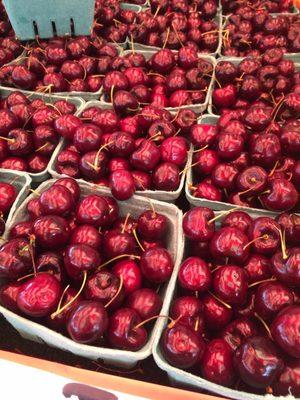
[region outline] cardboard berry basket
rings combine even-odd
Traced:
[[[176,191],[149,190],[141,191],[135,191],[136,195],[138,195],[157,200],[161,201],[174,202],[180,195],[183,190],[186,172],[182,173],[179,186]],[[65,175],[59,174],[56,170],[56,164],[59,153],[65,148],[66,144],[65,140],[61,139],[50,161],[48,169],[49,174],[54,178],[59,178]],[[103,103],[98,101],[88,101],[80,111],[79,115],[86,109],[92,107],[98,107],[104,109],[110,109],[112,108],[111,104],[107,103]],[[186,164],[185,170],[188,164]]]
[[[169,364],[162,354],[160,347],[160,340],[163,330],[169,322],[164,320],[159,329],[159,333],[155,339],[153,350],[153,355],[156,365],[167,373],[170,380],[174,385],[184,385],[184,387],[194,390],[202,391],[204,390],[217,395],[223,396],[227,399],[246,400],[295,400],[295,397],[291,395],[278,397],[270,394],[262,395],[237,390],[214,383],[192,373],[175,367]],[[172,300],[176,298],[177,286],[176,276],[172,281],[172,287],[170,288],[171,298],[168,303],[171,307]],[[250,209],[246,212],[252,217],[255,218],[263,216],[262,214],[257,214],[256,211]],[[226,218],[226,215],[222,215],[215,223],[217,228],[221,227],[221,222],[223,218]],[[216,217],[223,214],[220,212],[215,212]],[[167,312],[169,314],[170,306]],[[185,260],[185,255],[182,259]],[[265,216],[270,216],[265,214]]]
[[[40,93],[28,92],[17,89],[13,88],[8,88],[0,86],[0,97],[5,98],[11,94],[12,92],[19,91],[26,95],[28,93],[28,96],[31,100],[36,99],[42,99],[46,104],[48,103],[52,104],[57,101],[62,99],[66,100],[75,105],[77,109],[77,113],[79,113],[85,103],[83,99],[75,97],[66,96],[62,98],[61,96],[45,94]],[[37,173],[33,173],[27,172],[33,182],[41,182],[49,178],[48,167],[44,171]],[[49,160],[48,165],[50,164],[53,153],[52,156]],[[14,171],[12,170],[5,170],[8,171]]]
[[[52,346],[92,360],[101,360],[108,364],[125,368],[131,368],[139,361],[148,357],[152,352],[153,341],[158,334],[159,328],[163,323],[163,318],[157,319],[152,330],[149,334],[149,340],[143,348],[136,352],[86,345],[77,343],[69,338],[46,327],[38,323],[16,314],[0,306],[0,312],[4,317],[24,338]],[[156,211],[166,216],[169,221],[169,233],[167,247],[174,261],[174,269],[169,282],[162,286],[161,291],[163,302],[162,308],[160,314],[164,315],[169,306],[169,302],[171,297],[171,290],[175,281],[182,258],[184,244],[184,240],[182,230],[182,212],[174,205],[153,200],[152,203]],[[139,196],[134,196],[126,202],[119,202],[120,212],[124,215],[129,212],[134,218],[150,207],[149,200]],[[94,194],[105,195],[110,195],[110,190],[79,180],[78,181],[82,195]],[[29,201],[37,196],[33,193],[25,200],[14,215],[9,226],[7,228],[7,233],[12,226],[21,221],[28,219],[26,208]],[[50,187],[56,180],[52,179],[42,183],[36,190],[41,193]]]
[[[223,21],[221,13],[219,9],[218,10],[217,14],[214,19],[218,26],[219,35],[218,33],[218,37],[219,36],[217,49],[214,52],[210,53],[200,53],[199,51],[199,57],[206,55],[213,57],[217,57],[219,53],[220,54],[222,46],[222,31]],[[151,46],[139,43],[134,43],[134,47],[136,50],[140,50],[153,51],[151,50],[157,51],[161,50],[161,47],[159,47]],[[128,39],[129,48],[130,46],[130,40]]]
[[[207,109],[208,105],[208,101],[211,96],[211,92],[213,87],[214,77],[214,70],[210,81],[206,95],[204,103],[196,104],[184,105],[180,107],[166,107],[164,108],[174,114],[180,109],[192,109],[195,113],[199,114],[203,112]],[[142,54],[145,56],[146,60],[149,60],[157,51],[162,50],[158,48],[157,50],[135,50],[134,49],[135,53]],[[213,66],[214,69],[216,64],[216,60],[213,56],[203,54],[199,54],[199,58],[203,59],[210,62]],[[99,99],[103,105],[112,105],[112,103],[105,102],[104,95]],[[123,53],[124,57],[133,51],[132,50],[128,50]],[[172,51],[175,53],[177,51]]]
[[[251,208],[249,207],[235,206],[235,204],[218,201],[213,201],[202,198],[199,198],[192,195],[190,189],[190,185],[194,183],[193,180],[193,172],[192,168],[187,168],[186,180],[185,187],[185,194],[188,201],[191,207],[199,206],[208,207],[214,210],[220,211],[225,210],[231,209],[235,207],[240,210],[251,213],[254,213],[260,216],[266,215],[269,216],[274,216],[278,214],[278,213],[270,211],[266,209]],[[219,116],[206,114],[199,118],[198,123],[216,125],[219,118]],[[192,153],[194,149],[192,146],[189,156],[189,167],[192,163]]]
[[[213,91],[216,86],[216,84],[215,79],[209,92],[208,108],[207,109],[209,114],[213,115],[218,116],[218,115],[213,105],[213,102],[212,97]],[[291,54],[286,54],[285,53],[284,58],[292,61],[295,63],[295,69],[296,71],[300,71],[300,53],[289,53]],[[239,63],[247,57],[226,57],[221,55],[221,57],[216,60],[215,68],[219,62],[223,61],[227,61],[231,62],[235,65],[239,65]]]
[[[0,182],[10,183],[16,188],[17,196],[6,218],[4,218],[6,226],[10,226],[13,215],[27,196],[29,192],[31,181],[30,175],[24,172],[0,169]],[[3,236],[5,239],[5,232]]]

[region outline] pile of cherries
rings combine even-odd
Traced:
[[[196,50],[191,47],[184,46],[177,52],[173,52],[168,49],[162,49],[156,52],[147,60],[142,52],[132,52],[124,56],[119,56],[103,65],[102,71],[105,75],[103,82],[104,100],[113,103],[118,109],[120,102],[123,107],[121,111],[125,114],[131,114],[139,109],[139,105],[150,104],[157,107],[170,107],[177,108],[185,105],[200,104],[205,102],[208,88],[212,78],[214,66],[211,62],[199,57]]]
[[[14,225],[9,232],[9,240],[0,247],[0,277],[7,281],[0,290],[0,301],[3,306],[13,311],[70,337],[76,342],[110,347],[133,351],[137,351],[145,345],[148,339],[148,332],[144,325],[158,314],[162,305],[162,299],[158,293],[159,286],[169,280],[173,270],[173,259],[166,247],[170,220],[166,216],[153,210],[144,210],[136,219],[129,214],[121,217],[117,203],[112,197],[96,194],[83,194],[77,182],[71,178],[62,178],[27,203],[27,219]]]
[[[219,61],[215,68],[215,75],[216,81],[214,89],[212,93],[212,105],[214,114],[219,114],[223,111],[224,113],[231,109],[237,109],[242,113],[248,110],[252,107],[256,107],[261,114],[267,113],[272,115],[274,120],[285,120],[289,118],[298,118],[300,114],[300,71],[296,69],[296,64],[292,60],[285,58],[282,50],[277,48],[273,48],[265,51],[264,55],[260,57],[248,57],[236,64],[230,61]],[[262,121],[257,121],[262,125],[264,130],[266,120],[262,116]],[[259,126],[253,130],[262,130]]]
[[[12,61],[16,58],[22,53],[23,49],[20,42],[14,37],[15,35],[7,16],[5,9],[1,0],[0,2],[0,67]]]
[[[278,395],[289,395],[300,396],[300,291],[300,217],[296,215],[282,214],[273,219],[266,217],[252,218],[246,213],[239,211],[224,213],[220,227],[215,225],[217,218],[211,208],[197,207],[186,213],[183,220],[184,233],[189,240],[187,251],[188,258],[181,264],[178,276],[178,295],[171,305],[170,314],[172,321],[165,329],[161,338],[160,346],[165,359],[172,365],[190,372],[216,384],[254,393],[262,394],[266,392]]]
[[[288,15],[282,14],[275,16],[264,10],[256,11],[249,7],[245,6],[240,9],[239,12],[230,16],[224,30],[222,54],[226,56],[230,56],[243,57],[249,55],[257,57],[264,53],[267,49],[280,48],[285,53],[300,53],[300,18],[298,14],[292,15]]]
[[[213,53],[217,50],[219,42],[219,28],[218,21],[213,20],[217,12],[217,3],[215,0],[199,1],[190,2],[185,0],[151,0],[151,9],[140,12],[136,14],[136,22],[130,25],[128,35],[130,40],[134,42],[153,47],[164,47],[177,50],[186,45],[193,48],[198,52],[205,53]]]
[[[196,121],[196,114],[187,110],[183,110],[174,118],[168,111],[149,106],[144,108],[138,115],[119,118],[114,109],[103,109],[94,106],[85,109],[80,117],[68,116],[68,124],[63,124],[64,116],[59,117],[54,124],[59,133],[67,140],[67,144],[57,157],[55,168],[57,172],[75,178],[81,178],[101,185],[110,186],[113,196],[119,200],[125,200],[131,197],[136,190],[151,190],[174,191],[178,189],[188,154],[188,143],[185,138],[175,134],[187,132],[191,124]],[[187,126],[185,119],[188,119]]]
[[[129,32],[130,28],[135,22],[138,15],[136,11],[127,8],[123,9],[121,7],[121,3],[117,0],[96,0],[95,6],[95,10],[94,33],[100,37],[102,37],[109,42],[118,43],[122,43],[126,42]]]
[[[59,133],[58,135],[59,124],[64,124],[76,110],[75,105],[63,99],[56,101],[52,104],[48,103],[41,99],[31,99],[27,97],[19,91],[15,91],[5,98],[1,99],[0,108],[0,168],[21,171],[26,171],[32,173],[39,173],[46,170],[50,158],[59,141]],[[55,122],[59,117],[59,122]]]
[[[237,1],[225,0],[221,0],[222,10],[223,15],[234,14],[243,15],[245,8],[248,12],[249,8],[256,12],[264,10],[270,11],[268,12],[272,13],[278,13],[293,12],[293,0],[241,0]]]
[[[9,213],[12,206],[18,194],[16,189],[14,185],[13,184],[8,182],[0,181],[0,236],[4,234],[5,228],[5,218]]]
[[[18,65],[14,64],[0,68],[0,81],[2,85],[40,92],[95,92],[99,91],[102,85],[102,78],[99,74],[98,62],[101,62],[102,58],[108,57],[117,57],[118,51],[114,44],[107,44],[105,40],[95,35],[90,36],[92,37],[80,36],[73,38],[55,38],[48,40],[39,41],[31,44],[26,50],[26,54],[23,59]]]

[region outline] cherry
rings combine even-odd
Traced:
[[[201,370],[203,378],[220,385],[231,386],[233,385],[235,378],[235,372],[233,362],[232,352],[230,347],[225,340],[221,339],[214,339],[207,345],[202,360],[201,366]]]
[[[247,192],[250,196],[252,194],[256,194],[262,191],[265,187],[267,183],[267,179],[268,175],[264,169],[258,166],[252,166],[243,170],[238,176],[236,182],[237,188],[242,192]]]
[[[163,49],[155,53],[151,58],[151,65],[154,70],[159,73],[163,73],[164,74],[170,72],[170,71],[175,65],[175,58],[173,53],[168,49]]]
[[[176,323],[174,326],[166,328],[163,333],[161,339],[161,348],[164,356],[170,364],[178,368],[186,369],[194,366],[200,362],[203,356],[205,349],[205,343],[202,338],[201,338],[194,333],[192,329],[180,323]]]
[[[217,330],[224,327],[228,324],[232,317],[232,311],[231,307],[227,306],[222,302],[217,299],[210,294],[206,294],[203,300],[203,312],[206,323],[211,330]]]
[[[14,312],[18,312],[17,298],[19,290],[20,290],[21,284],[20,282],[12,282],[2,286],[0,290],[0,301],[1,305],[10,310]]]
[[[283,254],[282,251],[274,254],[271,260],[271,270],[278,279],[290,287],[300,287],[300,272],[299,268],[300,254],[300,247],[296,247],[287,250],[287,254]]]
[[[73,143],[76,148],[79,152],[84,153],[91,151],[98,150],[101,144],[101,129],[97,126],[93,124],[84,124],[76,128],[75,133],[73,139]]]
[[[52,186],[42,193],[39,199],[41,211],[43,215],[48,215],[50,214],[64,216],[69,214],[74,205],[74,204],[71,192],[65,187],[57,184]]]
[[[285,179],[275,179],[270,182],[270,190],[260,196],[263,205],[268,209],[274,211],[287,211],[295,207],[298,201],[299,196],[297,191],[294,185],[289,181]]]
[[[163,215],[154,211],[148,210],[141,214],[138,219],[137,224],[137,230],[139,234],[143,238],[150,240],[157,240],[162,239],[165,235],[167,231],[168,226],[168,222],[167,218]]]
[[[195,172],[199,174],[200,176],[209,175],[212,173],[219,163],[218,153],[214,150],[209,149],[205,149],[203,150],[195,153],[193,157],[193,161],[194,167]]]
[[[50,156],[53,152],[54,151],[58,141],[57,135],[52,127],[48,125],[40,125],[35,128],[33,136],[33,141],[35,149],[39,152],[39,154],[46,156]]]
[[[146,320],[155,316],[160,312],[162,305],[162,301],[160,297],[154,290],[146,288],[141,289],[137,290],[130,294],[127,301],[127,306],[136,311],[143,320]]]
[[[216,187],[210,183],[202,182],[191,188],[191,190],[193,190],[192,194],[194,197],[203,198],[213,201],[221,201],[222,199],[222,194],[220,190]]]
[[[92,271],[100,265],[101,261],[100,254],[96,250],[89,246],[85,244],[74,244],[67,247],[64,256],[64,266],[69,277],[76,280],[80,280],[84,272],[88,271]]]
[[[196,207],[184,214],[183,223],[183,229],[185,234],[189,239],[193,240],[197,240],[205,242],[210,240],[213,236],[215,231],[215,226],[214,222],[209,222],[215,217],[214,213],[211,209],[204,207]]]
[[[179,270],[178,279],[179,285],[183,288],[190,291],[194,291],[205,292],[210,288],[212,279],[210,270],[205,261],[200,258],[194,257],[189,257],[182,263]]]
[[[232,84],[228,84],[222,88],[218,88],[214,90],[212,96],[214,105],[219,108],[222,107],[230,107],[235,105],[237,98],[237,91],[236,87]]]
[[[11,75],[11,78],[14,85],[24,90],[34,90],[35,87],[37,82],[37,78],[36,74],[32,72],[24,66],[22,65],[18,65],[13,68]]]
[[[224,227],[228,226],[229,227],[236,228],[245,233],[247,233],[248,230],[250,225],[251,225],[253,220],[250,215],[245,212],[241,211],[234,211],[232,212],[231,212],[223,218],[221,223],[222,227]]]
[[[124,291],[127,296],[128,295],[136,291],[142,287],[142,275],[139,267],[134,261],[130,260],[123,260],[116,263],[113,267],[113,274],[121,278],[122,276]]]
[[[89,195],[79,201],[77,206],[76,213],[76,219],[79,224],[86,224],[96,226],[94,227],[99,227],[104,224],[109,217],[109,210],[108,205],[106,201],[102,196],[96,195]]]
[[[44,252],[46,253],[41,253],[38,257],[36,261],[36,268],[37,272],[46,272],[53,275],[60,283],[64,280],[65,276],[63,268],[63,261],[62,257],[58,254],[51,252]]]
[[[294,297],[292,291],[286,287],[282,284],[277,282],[269,282],[260,285],[256,291],[255,302],[255,309],[258,314],[265,320],[272,320],[278,313],[282,309],[286,306],[292,305],[294,301]]]
[[[234,352],[247,338],[251,337],[256,336],[258,333],[257,329],[254,323],[250,319],[242,317],[234,320],[227,325],[223,330],[221,336],[228,344]]]
[[[67,326],[67,330],[70,336],[74,341],[85,344],[92,343],[96,342],[100,340],[107,329],[109,320],[107,313],[104,307],[100,302],[96,301],[86,301],[88,300],[79,302],[76,306],[74,306],[68,319]]]
[[[251,157],[253,162],[266,167],[272,167],[275,163],[277,159],[281,157],[281,149],[280,142],[277,136],[271,133],[264,133],[258,137],[251,147]]]
[[[218,131],[217,127],[215,125],[203,124],[197,124],[192,126],[189,135],[190,140],[194,146],[196,146],[200,148],[205,146],[207,145],[212,146],[215,142],[217,137]]]
[[[55,119],[54,124],[54,128],[56,132],[65,138],[71,140],[73,139],[76,131],[78,127],[82,126],[82,121],[77,117],[76,116],[67,114],[68,115],[62,115]]]
[[[28,238],[29,236],[32,232],[32,228],[33,224],[32,221],[24,221],[26,222],[21,222],[16,224],[10,229],[9,236],[10,239],[17,238]]]
[[[63,186],[69,190],[72,196],[73,200],[74,203],[78,201],[80,196],[80,189],[79,185],[75,179],[69,178],[65,177],[67,178],[61,178],[54,182],[52,186],[59,185]]]
[[[70,229],[68,224],[66,220],[60,216],[52,215],[42,216],[35,220],[33,227],[33,233],[37,242],[42,248],[49,249],[56,249],[65,245],[69,239]]]
[[[300,238],[299,240],[300,230],[300,218],[298,215],[294,214],[283,213],[283,214],[276,216],[276,220],[281,227],[281,228],[285,233],[286,239],[288,243],[298,245],[296,244],[300,244]]]
[[[17,196],[17,192],[15,188],[12,184],[3,182],[0,182],[0,212],[4,214],[5,214],[9,211],[13,204]]]
[[[135,183],[132,175],[129,171],[123,170],[117,170],[113,172],[112,172],[110,176],[110,185],[111,191],[114,197],[118,200],[123,201],[128,199],[133,196],[133,195],[135,191]]]
[[[97,250],[100,248],[102,242],[102,238],[100,233],[99,232],[94,226],[88,225],[81,225],[72,230],[72,232],[70,238],[70,244],[85,244]]]
[[[245,303],[247,294],[248,285],[247,280],[247,276],[244,270],[240,267],[232,265],[227,265],[225,266],[221,266],[215,273],[213,279],[213,287],[215,292],[221,299],[230,304],[241,304]]]
[[[169,137],[163,141],[160,148],[162,161],[166,162],[170,162],[175,164],[179,167],[186,165],[188,150],[187,143],[185,139],[181,137]]]
[[[53,275],[46,273],[42,273],[30,279],[20,287],[17,297],[17,304],[20,311],[31,317],[37,318],[40,317],[44,317],[50,314],[55,308],[59,301],[61,293],[61,288],[59,282]]]
[[[175,163],[166,162],[159,164],[156,168],[153,173],[153,182],[155,189],[165,191],[175,191],[178,189],[180,182],[180,173],[178,168]]]
[[[266,217],[260,217],[255,219],[252,223],[248,231],[251,241],[253,240],[252,246],[255,252],[266,255],[272,254],[276,251],[280,244],[280,226],[272,218]]]
[[[238,174],[238,171],[236,167],[232,165],[223,163],[219,163],[214,169],[212,172],[212,180],[214,184],[221,188],[231,190],[234,188],[236,179]]]
[[[272,385],[272,389],[275,396],[286,396],[290,394],[297,398],[300,394],[300,371],[299,360],[295,359],[288,361],[280,375],[277,379]]]
[[[106,257],[110,259],[118,256],[124,254],[132,254],[135,250],[136,244],[134,238],[129,233],[125,232],[120,232],[117,230],[110,230],[104,235],[103,240],[103,247]]]
[[[62,174],[75,178],[79,177],[79,169],[80,155],[76,152],[67,150],[63,150],[58,156],[56,164],[56,168],[59,173]]]
[[[137,327],[142,322],[138,314],[135,310],[128,308],[120,308],[110,317],[108,333],[108,340],[111,346],[121,349],[126,350],[133,351],[137,351],[143,347],[146,343],[148,337],[147,332],[144,327]]]
[[[279,375],[284,366],[283,360],[279,357],[275,347],[269,339],[259,336],[255,336],[246,339],[242,345],[235,351],[234,363],[243,381],[252,387],[259,388],[264,388],[272,384]]]
[[[271,265],[270,260],[264,256],[259,254],[253,254],[248,260],[244,267],[245,270],[247,274],[248,282],[251,283],[256,282],[267,279],[270,277],[270,273]]]
[[[192,296],[183,296],[174,300],[171,306],[170,313],[171,318],[175,320],[180,319],[180,324],[184,324],[200,334],[204,334],[204,319],[201,312],[202,310],[202,305],[201,301],[197,298]]]
[[[166,249],[157,247],[155,248],[151,248],[145,251],[142,255],[140,261],[140,266],[142,273],[150,282],[157,283],[162,283],[166,281],[170,278],[173,271],[174,266],[173,261],[169,253]]]
[[[248,238],[245,233],[236,228],[226,226],[217,231],[212,238],[210,242],[210,250],[211,254],[215,260],[222,262],[226,261],[226,258],[230,262],[235,262],[239,264],[243,264],[249,258]]]
[[[146,172],[153,170],[158,163],[160,159],[160,152],[156,145],[152,141],[148,140],[144,140],[138,148],[138,149],[133,152],[130,158],[131,165],[135,168]]]

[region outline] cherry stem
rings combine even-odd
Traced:
[[[62,302],[65,295],[70,286],[70,284],[68,284],[64,290],[61,296],[60,300],[58,304],[57,309],[60,309],[61,307]]]
[[[274,277],[271,278],[255,282],[249,285],[248,288],[251,288],[261,284],[264,283],[272,282],[278,280]]]
[[[232,212],[237,210],[239,208],[234,207],[236,208],[233,208],[229,210],[225,211],[221,211],[219,215],[215,216],[215,217],[208,221],[208,224],[212,224],[210,223],[214,222],[220,218],[221,218],[226,215],[231,213]]]
[[[177,30],[172,21],[172,27],[179,42],[182,48],[183,46],[184,48],[184,45],[181,39],[180,38]]]
[[[251,187],[246,190],[239,192],[238,193],[239,196],[243,195],[252,191],[255,187],[256,186],[252,187]]]
[[[161,318],[165,318],[170,319],[171,323],[174,323],[174,320],[170,317],[166,315],[155,315],[157,316],[153,316],[141,322],[135,326],[134,325],[133,329],[137,329],[141,327],[145,324],[155,319]]]
[[[281,99],[276,104],[274,108],[273,113],[272,121],[276,121],[275,120],[277,116],[279,111],[284,103],[285,99],[285,97],[282,93]]]
[[[106,303],[104,307],[107,308],[109,307],[118,296],[120,293],[123,286],[123,277],[121,274],[119,277],[120,281],[118,289],[115,295]]]
[[[156,10],[153,16],[153,18],[157,18],[156,17],[158,14],[161,8],[161,5],[159,5]]]
[[[265,234],[264,235],[257,237],[252,240],[246,244],[243,248],[244,251],[247,248],[253,243],[259,240],[264,239],[262,240],[267,240],[269,237],[269,235]]]
[[[282,254],[283,259],[286,260],[288,257],[286,250],[287,250],[286,247],[285,230],[283,231],[275,226],[275,229],[279,232],[280,236],[280,238]]]
[[[88,162],[86,163],[93,168],[97,173],[99,169],[99,157],[102,150],[106,148],[110,145],[113,144],[113,141],[111,141],[101,146],[97,152],[95,157],[94,164],[92,164]]]
[[[127,213],[124,223],[122,229],[121,233],[123,234],[125,231],[128,221],[129,217],[130,217],[130,213]]]
[[[40,195],[41,194],[37,191],[33,189],[29,189],[29,191],[30,191],[35,194],[35,195],[39,197]]]
[[[133,234],[137,243],[143,252],[145,251],[145,250],[140,241],[137,235],[136,229],[133,229]]]
[[[107,265],[111,264],[110,263],[122,258],[126,257],[130,257],[134,259],[140,259],[140,256],[138,256],[131,254],[121,254],[123,255],[119,255],[109,260],[97,267],[96,271],[97,271],[106,266]]]
[[[46,142],[45,144],[41,146],[37,149],[36,148],[35,152],[38,152],[42,150],[47,147],[50,143],[51,142]]]
[[[208,291],[210,295],[218,301],[227,308],[229,309],[233,308],[231,306],[222,300],[213,293],[214,292]]]
[[[222,85],[221,84],[215,76],[214,77],[214,78],[220,89],[221,87],[222,89]]]
[[[83,271],[83,280],[80,288],[76,295],[67,303],[61,308],[57,308],[57,310],[53,313],[51,315],[51,319],[53,319],[58,315],[61,313],[71,305],[79,296],[83,290],[85,286],[87,278],[87,270]]]
[[[13,138],[9,138],[0,136],[0,139],[3,140],[7,141],[8,142],[13,143],[17,140]]]
[[[260,321],[266,330],[268,334],[269,337],[273,340],[270,329],[269,328],[265,321],[255,312],[254,311],[254,316]]]
[[[198,149],[193,151],[193,154],[196,153],[200,152],[204,150],[210,146],[208,145],[206,145]]]
[[[110,94],[110,98],[112,104],[113,102],[113,94],[115,85],[112,85],[111,87]]]
[[[135,54],[134,43],[133,39],[133,35],[131,33],[130,38],[131,50],[133,54]]]
[[[30,277],[38,275],[43,273],[45,272],[38,272],[36,273],[31,273],[26,275],[22,277],[17,279],[17,282],[21,281]]]
[[[162,48],[164,49],[166,46],[167,42],[169,38],[170,30],[169,26],[167,29],[167,34]]]

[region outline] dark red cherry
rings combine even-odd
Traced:
[[[176,191],[180,184],[180,173],[179,169],[176,164],[168,162],[163,162],[157,166],[153,173],[153,182],[155,189],[163,191]]]
[[[29,236],[32,232],[32,228],[33,224],[32,221],[25,221],[16,224],[10,229],[9,236],[10,239],[17,238],[28,238]]]
[[[110,176],[110,186],[112,194],[117,200],[123,201],[127,200],[131,197],[132,197],[135,192],[135,183],[132,175],[129,171],[123,170],[117,170],[113,172],[112,172]]]
[[[282,230],[285,231],[285,235],[287,242],[291,244],[298,245],[300,244],[300,216],[296,214],[292,214],[284,213],[276,217],[277,222],[278,222],[281,227]]]
[[[203,299],[203,312],[206,324],[211,330],[216,331],[221,328],[222,328],[228,324],[232,317],[232,310],[230,306],[226,306],[210,294],[207,294]]]
[[[247,233],[248,230],[253,220],[250,215],[245,212],[241,211],[234,211],[225,216],[221,223],[222,227],[226,227],[227,226],[236,228],[246,233]]]
[[[281,250],[274,254],[271,260],[271,270],[274,275],[282,282],[286,284],[287,286],[292,287],[300,287],[300,271],[299,267],[300,259],[300,250],[299,246],[294,248],[288,249],[287,250],[284,255]]]
[[[96,227],[99,227],[103,225],[109,217],[109,211],[108,204],[102,196],[96,195],[89,195],[79,201],[76,211],[76,219],[79,224],[87,224],[92,225]]]
[[[163,215],[154,211],[149,210],[142,213],[139,217],[137,223],[137,230],[139,234],[143,238],[150,240],[155,240],[162,239],[165,235],[167,231],[168,226],[168,222],[167,218]]]
[[[221,299],[230,304],[241,304],[245,303],[247,294],[248,284],[247,280],[247,276],[244,270],[240,267],[232,265],[227,265],[219,268],[215,273],[213,279],[213,287],[215,292]]]
[[[143,320],[154,317],[154,316],[158,315],[161,309],[162,305],[162,299],[154,290],[146,288],[142,288],[130,294],[127,301],[127,306],[136,311]]]
[[[47,316],[54,310],[58,303],[61,295],[61,287],[57,279],[53,275],[46,273],[42,273],[31,278],[19,289],[17,297],[17,304],[19,309],[25,314],[35,318]]]
[[[136,244],[134,237],[126,232],[121,232],[117,230],[111,230],[104,234],[103,241],[103,249],[106,256],[109,259],[116,257],[123,254],[132,254],[135,252]]]
[[[296,359],[290,359],[286,364],[283,370],[277,380],[273,383],[272,388],[273,394],[276,396],[283,396],[292,395],[296,398],[300,396],[300,361]]]
[[[202,313],[202,305],[201,301],[197,298],[193,296],[183,296],[175,299],[171,305],[170,314],[171,318],[175,320],[179,319],[181,324],[185,324],[192,329],[197,333],[202,334],[204,333],[204,319]]]
[[[294,302],[294,297],[292,291],[288,288],[282,284],[278,282],[268,282],[260,285],[257,289],[255,297],[255,309],[259,316],[266,320],[272,320],[278,313],[282,309],[286,306],[292,305]]]
[[[185,234],[189,239],[193,240],[197,240],[205,242],[210,240],[213,236],[215,231],[215,223],[210,221],[215,217],[214,213],[211,209],[204,207],[196,207],[184,214],[183,223],[183,229]]]
[[[248,234],[250,241],[254,241],[251,245],[254,251],[259,254],[268,255],[274,254],[280,245],[280,227],[277,222],[273,219],[269,217],[257,217],[252,223],[249,228]]]
[[[97,229],[94,226],[90,225],[81,225],[77,227],[75,227],[72,231],[70,238],[70,244],[85,244],[97,250],[100,249],[100,248],[102,241],[101,235]]]
[[[194,257],[189,257],[181,264],[178,275],[178,280],[179,284],[182,288],[190,291],[194,291],[205,292],[210,288],[212,279],[210,270],[208,266],[205,261],[200,258]]]
[[[64,264],[66,271],[70,278],[77,280],[82,279],[83,272],[89,272],[94,270],[100,265],[101,261],[100,254],[96,250],[89,246],[84,244],[74,244],[67,247],[65,251],[64,258]]]
[[[258,254],[253,254],[249,259],[245,265],[244,268],[247,274],[248,282],[252,283],[267,279],[270,277],[271,273],[271,264],[270,260],[266,257],[262,255]]]
[[[118,276],[120,279],[122,276],[124,290],[126,295],[128,295],[136,291],[142,287],[142,276],[141,271],[137,263],[132,260],[123,260],[118,262],[114,265],[112,270],[114,275]]]
[[[260,193],[265,187],[267,183],[268,174],[264,169],[258,166],[252,166],[247,168],[239,174],[236,180],[237,189],[241,192],[247,193],[248,195]]]
[[[75,179],[69,178],[61,178],[56,181],[55,181],[53,185],[59,185],[63,186],[69,190],[71,192],[74,203],[75,203],[79,200],[80,194],[80,189],[79,185]]]
[[[43,215],[48,215],[50,214],[64,216],[70,213],[74,205],[74,204],[71,192],[65,187],[57,184],[52,186],[42,193],[39,199],[41,210]]]
[[[225,262],[227,261],[235,263],[242,264],[248,259],[249,255],[249,248],[247,245],[249,241],[245,233],[236,228],[227,226],[222,228],[216,232],[211,240],[210,245],[210,252],[214,259],[220,262]]]
[[[164,330],[160,342],[163,355],[170,364],[178,368],[185,369],[190,368],[199,363],[202,359],[205,348],[205,342],[187,326],[177,322],[173,327],[169,327]]]
[[[271,340],[260,336],[255,336],[246,339],[242,345],[236,350],[234,358],[236,368],[240,376],[244,382],[252,387],[259,388],[264,388],[271,385],[276,379],[278,377],[284,366],[283,360],[279,356],[275,347]]]
[[[167,250],[163,248],[150,248],[143,253],[140,260],[140,267],[143,274],[150,282],[157,283],[162,283],[166,281],[170,278],[173,271],[174,264],[171,256]]]
[[[68,333],[73,340],[77,342],[87,344],[96,342],[100,340],[107,329],[108,325],[108,316],[106,311],[104,307],[100,302],[96,301],[81,301],[73,308],[68,319],[67,325],[67,329]]]
[[[203,378],[220,385],[228,386],[232,386],[235,380],[236,373],[234,368],[233,361],[232,351],[230,347],[225,340],[221,339],[214,339],[207,345],[201,364],[201,369]]]
[[[64,280],[65,276],[63,265],[63,260],[59,253],[57,254],[53,252],[44,252],[46,253],[41,253],[38,257],[36,261],[36,268],[37,272],[46,272],[53,275],[60,283]]]
[[[47,216],[42,216],[35,220],[33,227],[33,233],[37,242],[42,248],[49,249],[56,249],[61,247],[65,245],[69,239],[70,229],[69,225],[65,219],[59,216],[53,215],[49,215]]]
[[[124,299],[124,290],[120,282],[120,278],[116,276],[109,272],[104,271],[100,271],[88,278],[84,291],[86,298],[90,300],[95,300],[99,301],[106,306],[114,309],[120,306]]]
[[[221,336],[229,345],[234,352],[247,338],[254,336],[258,334],[257,328],[253,322],[249,318],[241,317],[229,323],[223,330]]]
[[[147,332],[144,327],[136,327],[141,323],[141,319],[136,311],[132,309],[128,308],[120,308],[110,317],[108,333],[108,340],[111,346],[115,348],[132,351],[137,351],[143,347],[146,343],[148,338]]]
[[[295,186],[289,181],[285,179],[275,179],[270,182],[270,187],[268,191],[260,196],[262,203],[267,209],[274,211],[282,212],[283,211],[287,211],[295,207],[299,199],[299,196]]]

